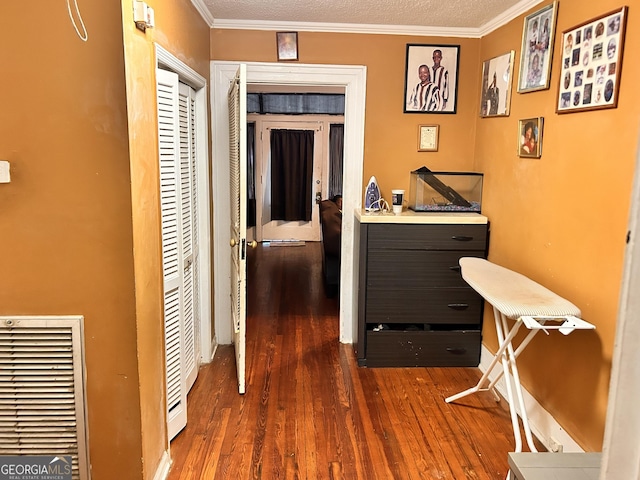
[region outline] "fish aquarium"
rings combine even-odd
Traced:
[[[483,180],[483,174],[472,172],[434,172],[425,167],[411,172],[409,195],[407,198],[408,208],[416,212],[481,212],[481,207]]]

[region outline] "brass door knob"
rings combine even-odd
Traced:
[[[230,245],[231,247],[235,247],[237,244],[236,240],[235,239],[231,239],[230,241]]]
[[[255,248],[257,247],[257,243],[254,239],[253,241],[249,243],[249,245],[251,248]]]

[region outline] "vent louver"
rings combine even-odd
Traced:
[[[86,427],[83,333],[83,317],[77,316],[51,317],[0,317],[0,455],[71,455],[73,463],[72,479],[89,480],[88,443]]]

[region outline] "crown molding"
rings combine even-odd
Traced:
[[[484,37],[497,29],[511,21],[532,8],[544,1],[545,0],[522,0],[513,6],[483,25],[478,29],[479,37]]]
[[[395,25],[365,24],[333,23],[299,22],[283,22],[248,20],[214,19],[213,28],[226,29],[260,30],[283,31],[298,31],[340,33],[401,35],[420,36],[470,37],[477,38],[479,30],[475,28],[447,27],[419,26]]]
[[[207,23],[210,28],[213,28],[214,22],[215,20],[209,9],[203,0],[191,0],[191,2],[200,14],[204,21]]]
[[[214,18],[203,0],[190,0],[210,28],[226,29],[285,31],[298,31],[361,34],[378,34],[416,36],[449,37],[480,38],[489,34],[545,0],[522,0],[496,17],[479,27],[443,27],[408,25],[390,25],[339,23],[293,22],[249,20],[219,19]]]

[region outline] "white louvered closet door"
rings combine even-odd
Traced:
[[[159,144],[160,182],[160,192],[162,223],[163,276],[164,284],[165,344],[167,387],[168,433],[170,440],[185,427],[187,419],[186,381],[184,361],[183,288],[182,227],[180,199],[180,156],[178,108],[178,74],[157,69],[157,89]]]
[[[180,201],[182,232],[183,282],[183,291],[184,333],[183,337],[184,353],[184,372],[187,391],[191,389],[197,377],[199,350],[199,341],[197,333],[200,329],[198,286],[198,264],[197,257],[198,237],[196,228],[197,222],[197,197],[195,141],[195,90],[187,85],[180,82],[179,87],[180,164]]]

